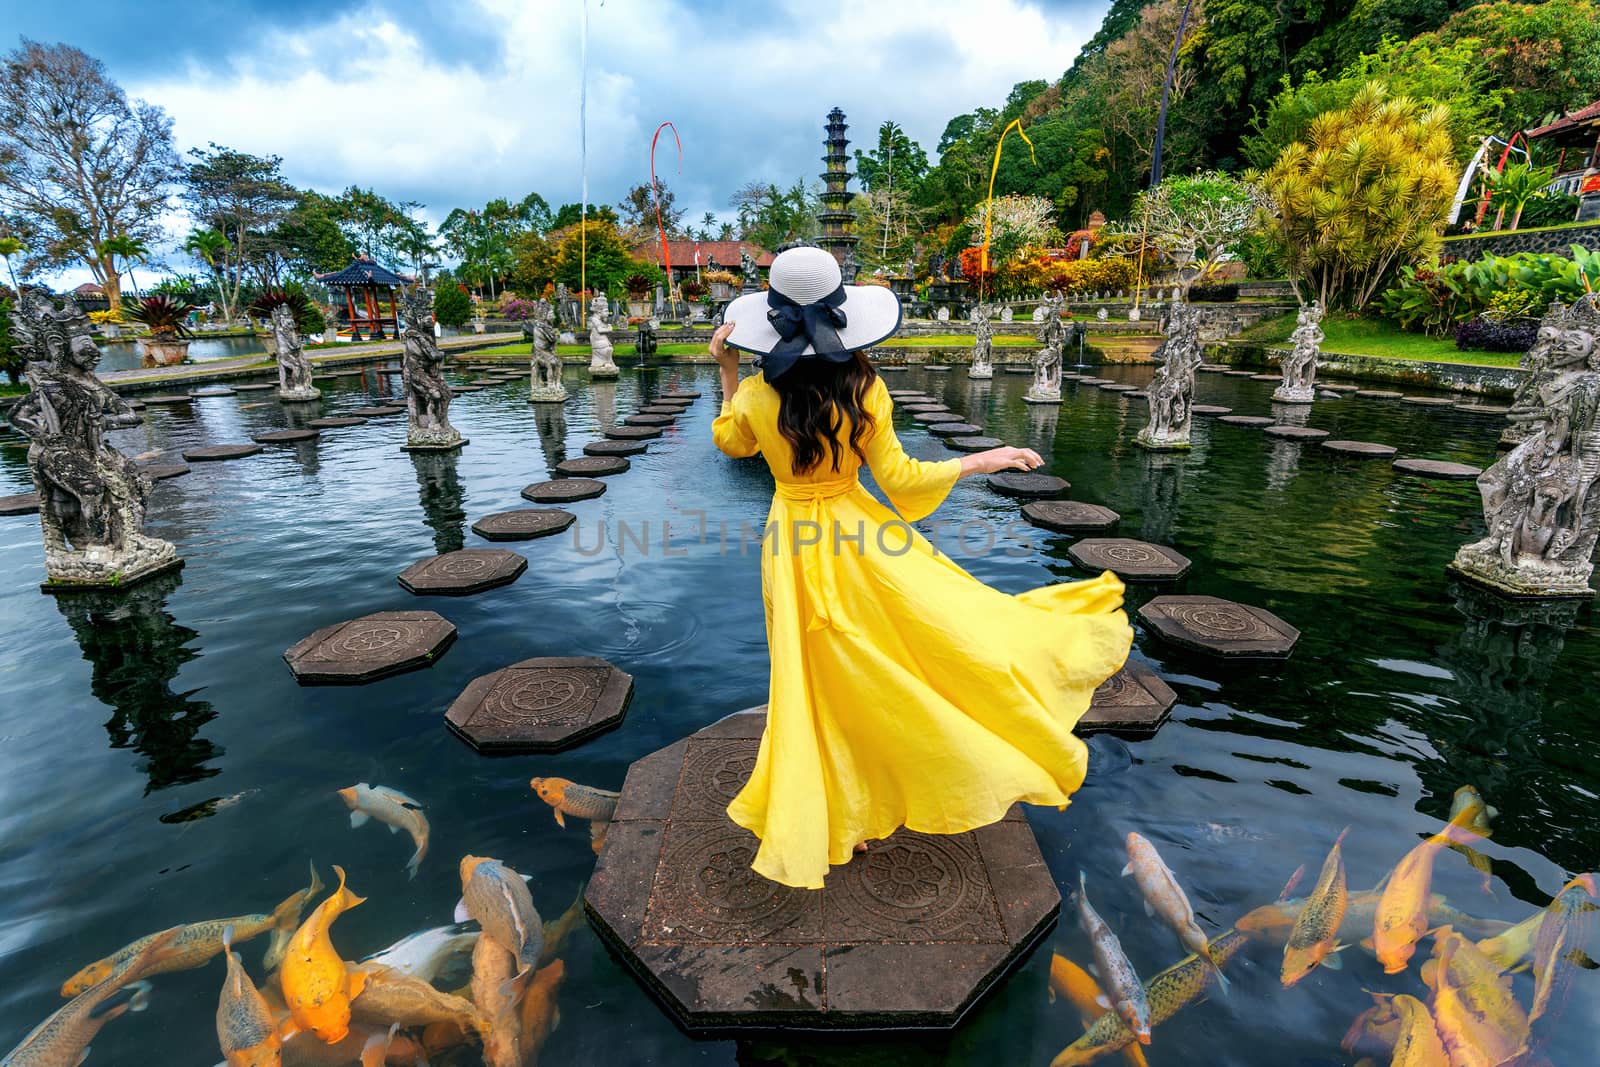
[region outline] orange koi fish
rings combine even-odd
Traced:
[[[472,998],[478,1009],[489,1021],[489,1031],[484,1040],[484,1058],[489,1067],[521,1067],[522,1058],[521,1038],[522,1024],[518,1009],[530,981],[538,973],[531,968],[519,969],[518,956],[503,947],[492,937],[486,936],[479,939],[473,954]]]
[[[565,979],[565,961],[556,959],[535,973],[524,994],[520,1010],[520,1049],[523,1067],[536,1067],[541,1050],[560,1023],[560,1013],[557,998]]]
[[[1447,1053],[1433,1019],[1425,1005],[1414,997],[1404,994],[1393,997],[1393,1008],[1399,1020],[1398,1035],[1390,1062],[1391,1067],[1452,1067],[1452,1062]]]
[[[1595,964],[1586,954],[1594,914],[1600,907],[1596,900],[1600,895],[1595,874],[1585,874],[1574,878],[1551,903],[1544,913],[1533,943],[1532,955],[1535,990],[1529,1017],[1530,1027],[1537,1025],[1536,1039],[1530,1039],[1530,1048],[1541,1048],[1547,1043],[1549,1025],[1565,1004],[1576,967],[1594,968]]]
[[[1086,1029],[1112,1007],[1111,1002],[1094,978],[1067,957],[1054,952],[1051,965],[1049,995],[1052,1003],[1059,995],[1073,1005]],[[1142,1048],[1135,1041],[1122,1049],[1124,1057],[1135,1067],[1148,1067]]]
[[[1483,807],[1480,803],[1461,807],[1456,816],[1441,832],[1431,836],[1413,848],[1393,871],[1382,893],[1374,919],[1372,942],[1375,954],[1387,974],[1397,974],[1405,970],[1419,940],[1428,929],[1428,909],[1434,861],[1439,851],[1452,841],[1469,844],[1482,839],[1469,828],[1483,818]]]
[[[468,855],[462,859],[459,869],[464,893],[454,916],[459,923],[471,919],[479,923],[485,935],[515,954],[522,969],[536,968],[541,955],[544,937],[542,922],[534,905],[526,882],[514,871],[497,860]]]
[[[1528,1037],[1528,1018],[1512,994],[1510,977],[1502,977],[1496,964],[1479,953],[1474,945],[1448,926],[1436,931],[1432,958],[1421,969],[1422,980],[1432,991],[1431,1006],[1435,1024],[1453,1067],[1498,1067],[1518,1059]]]
[[[1281,981],[1285,988],[1293,986],[1323,963],[1337,970],[1339,963],[1338,952],[1344,947],[1338,943],[1338,932],[1349,904],[1341,846],[1346,832],[1342,832],[1336,840],[1324,862],[1316,884],[1295,921],[1286,944],[1281,972]]]
[[[365,901],[346,888],[345,870],[335,866],[340,883],[334,893],[315,909],[292,938],[281,968],[280,981],[286,1004],[297,1026],[311,1031],[326,1044],[338,1043],[348,1036],[352,1001],[360,995],[368,978],[363,971],[350,971],[330,941],[330,927],[339,916]]]
[[[231,927],[224,931],[223,940],[227,970],[216,1013],[216,1031],[228,1067],[279,1067],[282,1061],[282,1038],[272,1009],[245,971],[239,954],[232,951],[233,931]]]

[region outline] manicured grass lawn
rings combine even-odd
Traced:
[[[1431,337],[1418,333],[1405,332],[1387,320],[1343,314],[1332,314],[1323,320],[1322,327],[1326,336],[1322,348],[1328,352],[1379,357],[1490,366],[1517,366],[1521,354],[1458,350],[1452,339]],[[1295,315],[1289,314],[1265,321],[1241,334],[1241,339],[1277,345],[1285,343],[1295,325]]]
[[[949,347],[971,348],[973,341],[973,335],[949,334],[899,336],[891,338],[881,343],[880,347],[896,348]],[[1032,336],[1006,335],[994,335],[993,340],[993,347],[1037,346],[1038,342]]]
[[[454,354],[456,362],[471,362],[473,358],[481,356],[496,357],[510,355],[531,355],[532,348],[530,343],[520,343]],[[658,343],[657,355],[687,355],[704,354],[708,351],[706,345],[693,343]],[[563,356],[588,356],[592,352],[587,344],[557,345],[557,354]],[[616,343],[613,348],[616,355],[636,355],[634,344]]]

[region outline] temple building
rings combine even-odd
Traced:
[[[837,107],[828,113],[825,144],[827,151],[823,159],[827,169],[822,176],[826,187],[820,198],[825,208],[816,216],[822,229],[815,244],[829,251],[842,263],[860,239],[853,232],[855,217],[848,204],[853,195],[846,187],[851,178],[847,148],[849,142],[845,135],[848,128],[843,111]]]
[[[1539,142],[1548,150],[1554,150],[1556,175],[1548,190],[1580,197],[1576,221],[1600,221],[1600,99],[1587,106],[1566,114],[1546,125],[1526,132],[1525,136],[1530,143]]]

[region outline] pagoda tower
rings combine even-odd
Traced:
[[[822,176],[826,187],[820,198],[825,208],[817,216],[822,232],[815,242],[818,246],[829,251],[842,262],[860,239],[852,232],[855,216],[847,206],[853,194],[846,189],[851,177],[848,168],[849,157],[846,150],[849,142],[845,135],[848,128],[843,111],[836,107],[827,116],[825,144],[827,151],[823,159],[827,169]]]

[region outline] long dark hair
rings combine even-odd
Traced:
[[[820,359],[801,359],[770,384],[780,397],[778,429],[794,453],[794,473],[805,474],[823,462],[825,447],[831,455],[832,470],[839,471],[843,451],[839,436],[847,422],[849,447],[863,463],[867,460],[862,447],[871,430],[871,418],[866,409],[866,397],[878,374],[864,354],[857,351],[849,362],[836,363]]]

